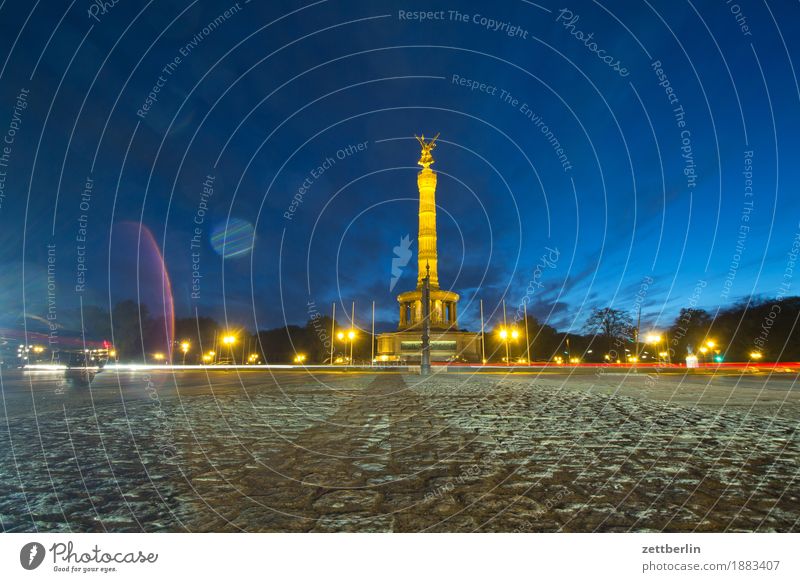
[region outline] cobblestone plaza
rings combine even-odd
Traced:
[[[0,432],[0,518],[4,531],[278,531],[295,532],[546,531],[797,531],[800,514],[798,490],[800,396],[793,374],[740,374],[630,373],[600,369],[503,374],[440,373],[430,377],[386,372],[212,371],[101,373],[87,386],[44,373],[32,378],[15,371],[2,373],[3,411]]]

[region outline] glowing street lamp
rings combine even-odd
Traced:
[[[182,364],[185,365],[186,361],[186,355],[188,352],[190,348],[190,344],[188,341],[184,341],[180,343],[180,348],[183,354]]]
[[[355,339],[356,335],[355,331],[351,329],[348,333],[347,335],[349,340],[350,340],[350,363],[352,366],[353,362],[353,350],[354,342],[353,340]]]
[[[763,358],[763,354],[761,352],[755,351],[749,354],[751,359],[755,360],[759,360]]]
[[[645,338],[645,343],[652,344],[656,350],[660,350],[662,342],[666,343],[667,341],[663,336],[657,333],[653,332],[646,335]],[[658,357],[666,362],[669,362],[669,350],[665,350],[661,351],[658,351]]]
[[[347,351],[347,345],[349,341],[350,346],[350,350],[349,361],[352,365],[353,359],[353,348],[354,340],[356,337],[356,332],[352,329],[346,332],[339,332],[336,337],[345,344],[345,355]]]
[[[502,327],[498,333],[499,337],[505,345],[506,351],[506,361],[507,365],[511,365],[510,356],[510,350],[509,341],[516,341],[519,337],[519,331],[515,328],[509,329]]]
[[[159,361],[161,361],[165,359],[165,357],[163,353],[159,352],[155,353],[153,355],[154,360]]]
[[[233,353],[233,347],[237,340],[235,335],[228,334],[228,335],[223,336],[222,341],[224,345],[228,346],[229,351],[231,358],[232,363],[235,364],[235,361]]]
[[[297,354],[294,360],[295,363],[302,364],[306,359],[306,355],[302,354]]]

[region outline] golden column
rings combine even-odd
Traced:
[[[435,197],[435,192],[437,181],[436,173],[430,169],[430,165],[434,163],[431,153],[440,134],[437,134],[430,142],[426,142],[424,136],[417,138],[421,146],[421,156],[418,164],[423,168],[418,174],[417,180],[420,199],[419,208],[418,253],[418,272],[417,289],[421,289],[426,275],[426,268],[430,268],[430,289],[439,289],[437,262],[436,206]]]
[[[424,137],[416,137],[421,147],[421,156],[418,162],[422,169],[418,174],[417,180],[420,199],[419,204],[418,257],[418,276],[416,289],[399,294],[397,298],[400,310],[399,330],[415,330],[421,327],[423,320],[423,280],[429,272],[430,306],[430,325],[433,330],[458,330],[456,308],[459,297],[457,293],[441,289],[439,285],[438,272],[437,235],[435,193],[437,181],[436,173],[429,168],[434,162],[431,152],[439,135],[427,142]]]

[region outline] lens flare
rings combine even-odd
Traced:
[[[211,231],[210,240],[213,249],[225,259],[243,256],[247,254],[252,250],[254,239],[254,228],[250,222],[237,218],[233,218],[226,223],[216,225]]]
[[[114,272],[125,274],[116,281],[112,281],[112,294],[119,299],[129,299],[146,305],[151,316],[158,325],[156,350],[165,352],[171,360],[174,334],[174,303],[171,283],[165,262],[157,242],[152,233],[146,226],[133,222],[123,222],[114,226],[111,260],[115,267]],[[135,274],[135,280],[131,280],[131,274]]]

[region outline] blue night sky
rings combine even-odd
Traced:
[[[89,1],[0,2],[0,134],[14,133],[0,181],[0,262],[2,269],[0,328],[33,324],[55,299],[59,313],[136,297],[160,309],[160,272],[167,269],[177,316],[208,315],[253,329],[305,322],[312,310],[343,312],[355,300],[358,324],[369,326],[370,301],[375,300],[379,330],[397,325],[396,294],[416,285],[417,134],[441,135],[436,150],[440,284],[461,293],[460,324],[477,329],[480,298],[491,320],[504,296],[512,312],[527,295],[529,312],[562,330],[581,328],[592,307],[642,308],[642,320],[665,326],[689,303],[713,310],[753,296],[775,296],[787,281],[796,294],[789,254],[800,227],[800,198],[797,194],[800,93],[793,63],[799,63],[800,6],[795,2],[649,1],[360,2],[186,1],[121,2],[103,11]],[[393,248],[409,234],[413,256],[391,292]],[[57,291],[48,298],[48,244]],[[151,232],[160,255],[137,228],[140,223]],[[415,19],[421,9],[432,18]]]

